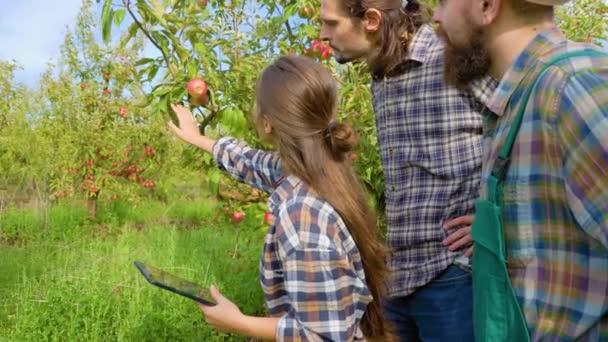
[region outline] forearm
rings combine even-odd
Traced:
[[[193,137],[187,140],[187,142],[209,153],[212,153],[213,147],[216,142],[217,141],[206,136],[201,135],[199,136]]]
[[[242,325],[238,332],[239,334],[263,340],[272,341],[276,341],[276,331],[278,323],[281,318],[271,317],[264,317],[246,316],[243,320]]]

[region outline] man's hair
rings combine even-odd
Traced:
[[[343,11],[354,20],[361,20],[364,16],[366,11],[373,8],[381,12],[382,16],[380,29],[374,38],[374,47],[378,49],[368,61],[368,65],[372,73],[376,76],[383,76],[389,73],[398,65],[403,62],[406,55],[408,46],[415,34],[422,25],[429,22],[431,17],[431,11],[417,0],[408,0],[404,7],[401,0],[341,0]]]

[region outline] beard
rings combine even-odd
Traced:
[[[345,56],[345,55],[340,53],[336,48],[332,46],[333,52],[334,50],[333,57],[334,59],[337,63],[342,64],[346,64],[354,61],[357,59],[349,56]]]
[[[342,64],[346,64],[351,62],[354,60],[351,58],[349,58],[339,54],[334,54],[334,58],[337,63]]]
[[[463,44],[456,44],[449,39],[447,34],[440,26],[437,31],[437,35],[445,42],[444,59],[444,79],[446,83],[460,89],[466,88],[471,83],[482,78],[488,74],[491,64],[491,58],[488,50],[486,46],[486,36],[483,28],[469,25],[469,36],[467,42]]]

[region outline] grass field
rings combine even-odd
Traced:
[[[246,338],[216,333],[204,323],[200,311],[192,301],[149,285],[133,265],[133,260],[140,260],[205,285],[215,284],[247,314],[264,314],[264,302],[258,279],[258,262],[262,247],[264,234],[257,221],[251,218],[237,225],[230,222],[217,203],[209,198],[196,201],[187,200],[169,205],[151,201],[136,204],[118,201],[108,202],[100,206],[98,221],[92,222],[86,219],[86,210],[77,203],[60,203],[42,210],[9,208],[0,214],[0,340],[17,341],[242,341]]]

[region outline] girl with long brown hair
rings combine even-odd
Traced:
[[[238,333],[256,338],[283,341],[342,341],[363,340],[386,341],[392,336],[383,317],[379,301],[383,294],[385,270],[384,249],[377,237],[375,212],[368,206],[366,195],[346,155],[357,143],[357,135],[350,125],[337,121],[337,84],[328,70],[318,63],[304,57],[282,57],[264,70],[257,83],[255,107],[253,117],[260,134],[269,137],[276,148],[276,152],[252,149],[243,142],[232,138],[213,139],[201,135],[188,110],[181,106],[172,106],[179,120],[179,127],[169,123],[169,127],[179,138],[212,154],[220,167],[237,179],[270,193],[268,206],[274,218],[266,236],[260,267],[260,277],[270,317],[255,317],[243,315],[237,307],[212,286],[211,291],[217,306],[201,306],[207,322],[220,331]]]

